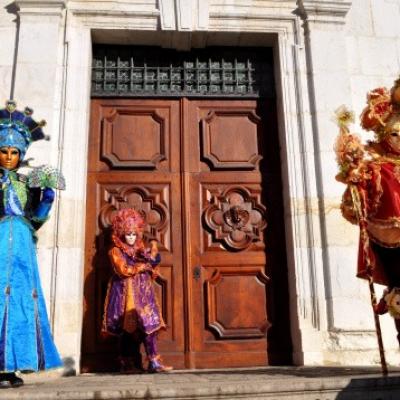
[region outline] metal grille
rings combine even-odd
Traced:
[[[235,51],[230,48],[214,48],[199,49],[188,52],[180,52],[173,50],[149,47],[117,46],[95,45],[92,70],[92,97],[117,96],[125,97],[152,96],[194,97],[198,96],[233,97],[274,97],[274,87],[271,48],[249,48],[239,49]]]

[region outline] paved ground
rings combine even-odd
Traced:
[[[333,400],[400,400],[400,369],[392,370],[388,378],[383,378],[377,368],[284,367],[268,367],[266,368],[218,370],[180,371],[164,374],[125,375],[121,374],[85,374],[73,377],[57,377],[47,374],[37,374],[23,375],[26,385],[20,388],[0,390],[0,399],[39,400],[93,400],[97,399],[108,400],[155,399],[172,400],[201,399],[247,399]]]

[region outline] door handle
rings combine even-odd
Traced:
[[[201,267],[199,266],[195,266],[193,269],[193,277],[196,282],[200,280],[201,276]]]

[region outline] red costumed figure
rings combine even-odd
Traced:
[[[348,125],[353,119],[352,113],[342,107],[336,111],[340,132],[335,148],[340,169],[337,179],[347,185],[341,205],[343,215],[346,219],[360,227],[360,239],[357,276],[370,280],[373,307],[376,314],[383,314],[388,311],[394,317],[400,343],[400,150],[400,79],[390,91],[385,88],[378,88],[368,93],[366,106],[361,115],[361,126],[366,130],[374,131],[375,139],[363,145],[357,136],[349,132]],[[382,284],[386,286],[382,299],[377,304],[374,294],[372,283]]]
[[[122,372],[139,372],[143,371],[139,345],[143,342],[149,362],[148,367],[148,372],[163,372],[173,369],[162,364],[157,348],[157,334],[160,329],[166,329],[155,293],[153,280],[157,277],[160,258],[156,241],[151,241],[151,248],[146,248],[142,237],[144,225],[144,220],[138,212],[132,209],[122,209],[115,214],[112,223],[113,232],[112,236],[113,246],[109,253],[109,255],[114,273],[109,282],[104,310],[103,332],[120,336],[120,359]]]

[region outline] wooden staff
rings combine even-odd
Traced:
[[[374,307],[377,303],[373,281],[372,277],[369,273],[369,280],[368,278],[370,293],[371,303],[373,310],[374,319],[379,349],[380,359],[382,372],[383,376],[388,376],[388,369],[385,356],[381,328],[380,324],[379,315],[375,312]]]
[[[368,278],[371,304],[373,312],[380,356],[381,368],[383,376],[388,376],[388,369],[385,355],[379,316],[375,311],[375,307],[377,304],[377,300],[373,283],[372,268],[372,264],[370,260],[369,253],[370,244],[369,243],[369,236],[366,227],[366,204],[364,192],[355,185],[350,186],[351,193],[356,210],[357,213],[360,230],[364,256]]]

